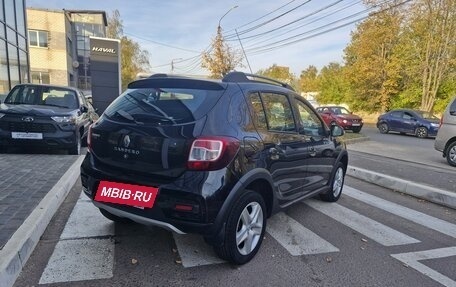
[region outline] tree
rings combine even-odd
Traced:
[[[399,35],[401,24],[401,18],[399,12],[394,9],[389,9],[372,15],[360,24],[352,34],[351,41],[344,51],[345,52],[346,70],[354,96],[359,103],[360,107],[368,111],[375,111],[377,110],[386,111],[390,109],[392,97],[398,93],[401,79],[400,66],[393,56],[393,52],[399,39]]]
[[[318,81],[319,85],[318,89],[319,93],[316,98],[317,102],[324,104],[332,103],[336,104],[347,103],[351,103],[349,83],[345,75],[345,68],[338,63],[333,62],[328,65],[322,68],[320,72]]]
[[[222,34],[222,29],[219,25],[217,29],[217,36],[213,39],[211,52],[207,52],[203,53],[202,58],[202,67],[208,69],[210,73],[210,78],[221,78],[241,64],[243,58],[241,53],[233,49],[226,43]]]
[[[318,70],[315,66],[311,65],[309,67],[301,72],[299,83],[302,92],[316,92],[319,90],[318,75]]]
[[[124,90],[131,81],[135,80],[137,74],[141,72],[145,72],[150,69],[149,54],[147,50],[143,50],[138,43],[123,34],[123,24],[118,10],[114,10],[111,16],[108,15],[107,37],[121,40],[121,69],[122,89]]]
[[[264,69],[258,71],[257,74],[263,76],[267,77],[286,83],[290,85],[296,90],[297,82],[295,75],[291,73],[289,67],[281,66],[276,65],[278,64],[273,64],[271,67]]]
[[[442,85],[449,76],[450,71],[455,68],[456,62],[456,1],[452,0],[419,0],[412,3],[408,14],[407,23],[409,23],[405,28],[402,44],[408,56],[407,63],[409,67],[409,75],[417,80],[421,86],[421,100],[420,109],[427,111],[432,111]]]

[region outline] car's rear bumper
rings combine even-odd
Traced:
[[[214,223],[215,219],[218,215],[225,193],[231,187],[227,186],[213,187],[213,190],[209,190],[210,186],[205,182],[211,178],[206,172],[192,172],[192,174],[185,174],[175,180],[166,182],[155,179],[137,174],[131,174],[127,175],[124,173],[109,172],[110,168],[99,169],[102,163],[94,164],[96,160],[90,152],[88,152],[84,161],[81,166],[81,181],[84,193],[92,200],[95,206],[101,208],[114,215],[124,218],[146,225],[151,225],[158,226],[179,233],[196,233],[208,237],[216,235],[220,230]],[[152,208],[140,208],[123,204],[119,204],[95,201],[95,197],[97,192],[100,181],[105,181],[157,187],[159,191],[154,204]],[[183,205],[193,206],[191,210],[187,211],[177,210],[176,205]],[[204,191],[208,193],[203,196],[201,189],[204,185]]]

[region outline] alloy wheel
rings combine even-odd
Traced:
[[[448,163],[454,165],[452,166],[456,166],[456,144],[454,144],[449,148],[447,156],[448,162]]]
[[[236,245],[238,250],[240,254],[245,255],[250,254],[255,248],[258,244],[263,230],[263,212],[262,208],[260,204],[256,202],[251,202],[245,207],[240,216],[238,220],[236,232]]]
[[[342,167],[339,167],[336,172],[335,177],[333,183],[333,193],[334,197],[338,197],[342,190],[344,178],[344,172]]]

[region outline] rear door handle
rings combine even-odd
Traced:
[[[309,146],[309,152],[310,156],[314,157],[315,155],[316,157],[317,152],[315,148],[316,147],[311,146],[310,148]]]
[[[269,151],[270,156],[271,160],[278,160],[279,158],[279,151],[275,148],[270,148]]]

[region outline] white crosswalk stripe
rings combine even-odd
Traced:
[[[81,196],[75,206],[46,267],[39,282],[41,284],[110,278],[113,276],[114,256],[114,243],[110,236],[115,236],[114,223],[104,218],[96,207],[85,196]],[[416,243],[420,241],[341,205],[336,203],[327,203],[312,199],[302,202],[319,213],[323,214],[344,225],[385,246],[393,246]],[[285,249],[290,255],[295,256],[339,252],[338,247],[333,245],[285,213],[281,212],[268,219],[266,232]],[[362,202],[426,227],[456,238],[456,225],[377,197],[345,185],[344,194]],[[224,261],[217,257],[211,247],[205,243],[201,236],[189,234],[185,235],[172,234],[184,268],[223,263]],[[420,253],[398,254],[392,256],[408,264],[412,262],[418,269],[422,267],[413,256]]]
[[[312,200],[306,200],[305,203],[316,210],[347,226],[360,233],[385,246],[391,246],[408,244],[421,242],[420,241],[371,219],[338,204],[334,203],[328,204],[328,203],[310,199]]]
[[[44,271],[38,283],[43,284],[89,280],[111,278],[113,275],[114,253],[114,244],[112,240],[104,237],[114,235],[114,223],[103,217],[90,201],[80,198],[76,204],[65,227]]]
[[[303,226],[292,218],[281,212],[275,215],[268,220],[267,227],[267,232],[285,248],[291,255],[295,256],[324,253],[340,251],[340,250],[319,236]]]
[[[182,265],[187,268],[192,267],[205,265],[216,264],[225,262],[224,260],[220,259],[209,245],[205,243],[202,237],[194,234],[178,235],[180,234],[173,233],[173,235],[180,257],[182,261]]]
[[[355,199],[403,218],[428,228],[450,236],[456,239],[456,225],[420,212],[380,198],[369,194],[348,186],[345,186],[343,191],[345,195],[349,196]]]

